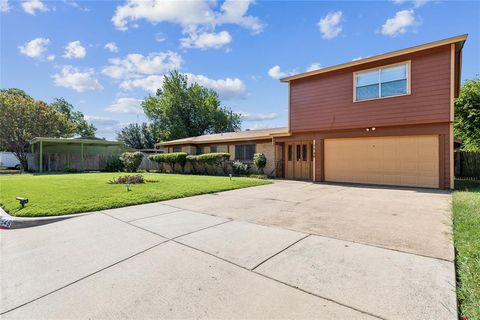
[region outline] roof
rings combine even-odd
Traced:
[[[60,138],[40,137],[36,137],[31,140],[31,144],[33,144],[39,142],[57,143],[62,144],[60,143],[69,144],[79,144],[100,145],[123,145],[123,142],[116,141],[112,141],[100,139],[94,139],[72,138]]]
[[[461,35],[436,41],[404,49],[378,55],[341,64],[294,75],[286,77],[279,79],[283,82],[288,82],[294,80],[312,76],[337,70],[355,66],[364,64],[389,58],[411,53],[420,51],[445,45],[452,44],[458,44],[459,48],[461,48],[466,40],[468,35],[466,34]]]
[[[254,130],[250,130],[235,132],[231,132],[205,135],[174,140],[163,142],[156,144],[162,146],[180,145],[187,144],[197,144],[208,143],[223,142],[246,141],[268,139],[270,139],[274,136],[279,135],[288,134],[288,127],[282,127],[280,128],[274,128]]]

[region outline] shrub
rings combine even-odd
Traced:
[[[263,174],[264,173],[264,169],[266,165],[267,161],[266,156],[262,153],[255,153],[253,159],[253,161],[258,170]]]
[[[198,173],[198,164],[199,166],[198,156],[194,155],[188,155],[186,158],[186,159],[191,165],[193,175],[194,174]]]
[[[125,171],[130,172],[136,172],[141,164],[142,161],[144,156],[143,153],[136,151],[138,152],[125,152],[120,156],[120,160],[124,163]]]
[[[209,165],[215,167],[222,167],[225,174],[227,173],[226,167],[226,163],[229,159],[231,154],[227,153],[205,153],[207,154],[202,154],[197,156],[197,161],[204,164],[205,171],[207,171],[207,165]]]
[[[174,153],[169,153],[152,155],[148,158],[151,160],[158,163],[168,163],[171,167],[172,171],[175,171],[175,164],[179,164],[181,167],[183,173],[187,159],[187,155],[189,155],[185,152],[176,152]]]
[[[249,169],[249,168],[248,164],[245,164],[237,160],[232,165],[233,169],[233,173],[237,175],[245,175],[248,173]]]
[[[109,157],[111,158],[107,159],[106,165],[104,171],[109,172],[120,172],[124,170],[124,166],[123,161],[116,157]]]
[[[110,184],[141,184],[145,183],[144,177],[141,175],[124,175],[126,176],[121,176],[117,178],[115,178],[109,181]]]
[[[75,168],[67,167],[65,167],[63,171],[65,172],[63,173],[76,173],[79,171]]]

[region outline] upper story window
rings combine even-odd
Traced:
[[[410,94],[409,72],[410,62],[402,63],[354,73],[354,101],[359,101],[375,99]]]

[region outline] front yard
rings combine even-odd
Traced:
[[[68,174],[34,175],[29,174],[0,176],[0,206],[10,214],[17,216],[52,216],[93,211],[172,199],[266,184],[271,182],[264,180],[249,178],[210,176],[202,176],[167,174],[152,174],[146,173],[142,174],[148,182],[144,184],[137,184],[129,186],[132,191],[128,191],[126,185],[116,184],[110,184],[109,180],[126,174],[122,173],[84,173],[82,174]],[[29,203],[22,209],[15,197],[28,198]]]
[[[454,233],[454,241],[456,252],[457,284],[457,294],[459,305],[459,315],[467,317],[470,320],[480,320],[480,183],[476,183],[467,181],[457,181],[456,186],[457,191],[453,192],[453,211]]]

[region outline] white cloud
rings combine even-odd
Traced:
[[[246,112],[238,112],[241,116],[243,120],[248,121],[264,121],[271,120],[275,119],[279,117],[279,114],[274,112],[268,113],[264,113]]]
[[[317,70],[321,68],[321,67],[320,63],[312,63],[306,70],[307,72]]]
[[[409,28],[419,24],[415,17],[414,9],[407,9],[409,10],[404,10],[396,12],[395,16],[386,20],[384,24],[382,25],[381,32],[383,35],[394,36],[405,33]]]
[[[47,50],[47,49],[48,44],[49,46],[50,40],[46,38],[37,38],[28,42],[23,45],[18,47],[20,51],[20,53],[26,56],[33,58],[43,58],[44,54]]]
[[[119,52],[119,50],[115,42],[110,42],[106,44],[105,44],[104,48],[110,51],[110,52],[114,52],[115,53]]]
[[[217,49],[231,42],[232,38],[228,31],[222,31],[218,33],[213,33],[203,32],[199,34],[196,31],[188,33],[188,37],[182,38],[180,40],[181,47],[186,48],[198,48],[202,49],[213,48]]]
[[[223,99],[229,100],[227,99],[243,98],[247,89],[241,80],[237,78],[230,78],[220,79],[214,80],[202,75],[196,75],[187,73],[188,81],[191,83],[195,82],[205,87],[215,90],[219,95]]]
[[[6,13],[10,11],[11,10],[11,6],[9,4],[8,0],[0,0],[0,12]]]
[[[65,49],[63,57],[69,59],[81,59],[85,57],[86,55],[86,49],[82,46],[80,41],[73,41],[68,44],[65,48]]]
[[[342,23],[342,15],[343,15],[341,11],[337,11],[335,12],[330,12],[318,22],[318,26],[322,34],[322,39],[330,39],[334,38],[340,34],[342,30],[341,21]]]
[[[26,0],[28,1],[23,1],[22,6],[25,12],[29,14],[34,15],[36,14],[36,11],[46,11],[50,10],[48,8],[42,1],[38,0]]]
[[[293,74],[295,72],[293,71],[287,72],[281,71],[281,69],[279,65],[276,65],[268,70],[268,75],[273,78],[275,79],[279,79]]]
[[[410,2],[412,2],[415,8],[418,8],[423,6],[430,0],[414,0],[410,1],[406,0],[393,0],[394,3],[398,5],[401,5]]]
[[[363,56],[358,56],[360,57],[357,57],[351,60],[353,61],[357,61],[365,58],[361,57]]]
[[[143,75],[151,75],[161,73],[180,68],[183,61],[182,60],[181,56],[174,52],[170,51],[166,51],[166,52],[152,53],[147,56],[140,54],[128,54],[124,59],[116,58],[109,60],[110,64],[102,69],[102,73],[114,79],[120,80],[121,79],[126,79],[135,77],[137,78]]]
[[[247,15],[247,12],[251,4],[254,3],[254,0],[245,0],[241,1],[235,0],[226,0],[222,5],[221,9],[222,13],[218,14],[217,23],[219,24],[228,23],[233,24],[237,24],[243,27],[251,30],[255,33],[259,33],[263,31],[264,26],[262,22],[256,17]]]
[[[138,99],[130,98],[118,98],[112,102],[110,106],[105,109],[105,111],[116,113],[127,113],[142,114],[143,112],[141,105],[142,100]]]
[[[63,87],[72,89],[79,92],[83,92],[89,90],[93,90],[95,91],[104,89],[98,80],[94,78],[94,71],[91,69],[87,69],[83,72],[76,68],[70,65],[66,65],[62,67],[61,72],[53,75],[52,77],[54,80],[55,85]]]
[[[127,30],[129,22],[144,19],[154,24],[162,22],[168,22],[180,24],[183,28],[196,26],[211,27],[222,24],[236,24],[249,29],[255,32],[261,32],[263,28],[261,21],[255,17],[246,15],[249,7],[253,2],[253,0],[240,1],[232,0],[226,0],[222,5],[220,10],[216,10],[217,2],[208,0],[180,1],[158,0],[127,0],[125,4],[117,7],[114,15],[112,19],[114,26],[121,30]]]
[[[160,43],[166,41],[167,39],[167,37],[162,33],[160,32],[156,34],[155,37],[155,41]]]
[[[219,95],[221,99],[228,99],[243,98],[246,92],[246,88],[243,82],[239,78],[211,79],[202,75],[195,75],[190,73],[186,73],[189,83],[197,83],[205,87],[215,90]],[[134,88],[139,88],[154,93],[163,85],[163,76],[159,75],[151,75],[141,79],[135,79],[123,81],[120,85],[120,87],[126,90],[130,90]]]
[[[89,8],[80,6],[78,2],[69,0],[64,0],[65,3],[71,6],[80,10],[80,11],[84,11],[86,12],[91,10]]]
[[[52,55],[49,55],[45,58],[49,61],[54,61],[56,57],[55,55],[51,54]]]
[[[91,115],[85,115],[85,120],[93,124],[97,129],[96,136],[100,137],[104,137],[108,139],[115,139],[115,135],[117,131],[121,130],[126,124],[122,124],[120,121],[107,117]]]

